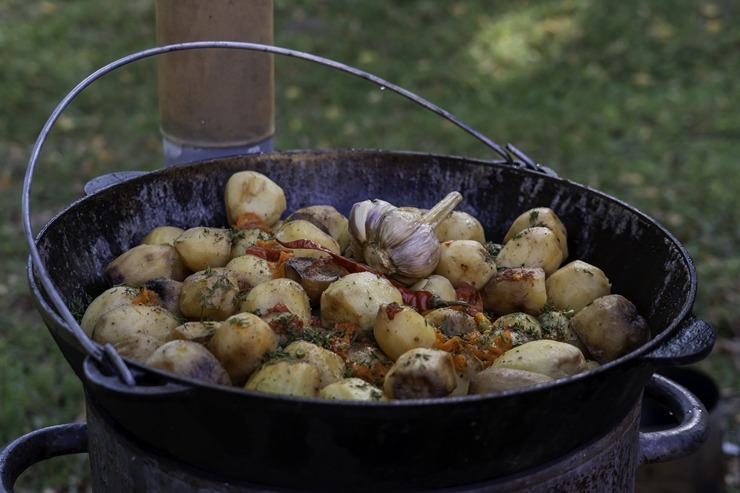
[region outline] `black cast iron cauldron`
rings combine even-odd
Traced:
[[[641,465],[661,461],[657,466],[670,466],[695,460],[685,456],[695,450],[707,436],[707,415],[702,403],[683,387],[663,376],[654,374],[646,386],[643,401],[637,402],[624,418],[606,432],[586,444],[551,461],[517,473],[488,481],[432,490],[428,493],[631,493],[638,490],[634,470],[642,471]],[[146,491],[176,493],[300,493],[294,489],[276,488],[207,474],[157,453],[135,440],[94,403],[88,401],[86,423],[55,426],[35,431],[13,441],[0,451],[0,493],[12,493],[17,479],[26,469],[44,460],[62,455],[88,452],[93,492],[125,493]],[[671,415],[670,427],[652,431],[641,431],[641,411],[647,407]],[[697,477],[721,480],[723,476],[712,476],[703,471]],[[693,479],[695,484],[705,488],[707,483]],[[683,460],[665,463],[681,456]],[[705,491],[700,488],[685,491]]]
[[[31,232],[28,202],[32,171],[47,132],[72,97],[106,71],[132,61],[124,58],[88,78],[59,105],[36,143],[24,189],[24,218],[31,251],[29,282],[39,310],[50,332],[84,385],[88,395],[132,435],[154,449],[201,470],[252,482],[290,488],[341,491],[415,490],[472,483],[516,473],[558,457],[610,429],[633,408],[656,367],[683,364],[699,360],[709,354],[715,338],[712,328],[692,314],[698,279],[686,249],[665,228],[640,211],[608,195],[558,177],[527,161],[515,161],[509,153],[492,143],[504,160],[490,161],[418,153],[369,150],[323,150],[280,152],[220,159],[148,173],[98,191],[70,205],[46,225],[36,239]],[[246,169],[262,172],[284,188],[289,212],[306,205],[328,203],[347,214],[354,201],[378,197],[393,203],[429,207],[445,192],[458,189],[465,198],[460,208],[476,216],[486,228],[487,238],[502,238],[512,219],[531,206],[551,206],[568,227],[570,255],[601,267],[611,279],[614,292],[626,295],[647,319],[655,335],[647,345],[596,370],[535,387],[487,395],[378,403],[337,402],[254,393],[191,381],[121,359],[108,348],[100,348],[85,337],[67,307],[76,299],[93,298],[107,287],[102,271],[109,261],[138,242],[149,229],[165,224],[183,227],[226,225],[222,196],[224,185],[231,173]],[[163,47],[136,55],[136,59],[166,51],[214,46],[260,50],[306,58],[326,64],[338,64],[288,50],[244,43],[204,42]],[[457,123],[451,115],[383,80],[352,69],[344,70],[396,91]]]

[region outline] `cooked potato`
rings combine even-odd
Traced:
[[[182,315],[191,320],[223,320],[236,313],[239,302],[238,296],[239,292],[237,277],[234,273],[224,268],[213,268],[194,273],[186,278],[183,282],[179,299],[179,307]]]
[[[408,351],[400,356],[391,368],[386,376],[384,384],[384,393],[388,398],[399,399],[408,399],[438,397],[448,396],[455,390],[457,383],[457,376],[452,355],[445,351],[426,348],[416,348]]]
[[[496,257],[497,267],[504,268],[524,267],[535,268],[542,268],[547,277],[559,268],[564,257],[559,241],[555,233],[550,228],[539,226],[524,229],[514,235],[505,243]]]
[[[105,274],[112,285],[125,284],[135,286],[139,286],[152,279],[161,278],[168,278],[181,281],[189,274],[188,269],[183,263],[176,249],[171,245],[166,244],[160,245],[150,245],[142,244],[128,250],[109,263],[105,269]]]
[[[120,306],[132,305],[132,301],[141,291],[139,288],[127,286],[115,286],[106,290],[95,298],[93,300],[86,309],[81,320],[80,325],[84,333],[89,337],[91,336],[95,325],[101,316],[105,313]]]
[[[265,240],[269,238],[269,235],[265,234],[261,229],[257,228],[248,228],[250,229],[231,230],[231,248],[229,258],[232,259],[245,255],[247,248],[256,245],[259,240]]]
[[[246,291],[262,283],[273,279],[274,275],[272,270],[268,261],[255,255],[245,254],[231,259],[225,266],[226,269],[235,273],[240,291]]]
[[[381,401],[386,400],[382,390],[360,378],[351,377],[340,380],[320,389],[318,393],[318,397],[327,399],[340,400],[363,401]]]
[[[430,325],[434,326],[436,329],[447,337],[459,336],[479,329],[474,317],[460,310],[452,308],[439,308],[426,313],[424,317]]]
[[[187,340],[207,345],[213,335],[221,322],[215,321],[189,321],[175,327],[171,332],[168,337],[169,340]]]
[[[216,357],[202,345],[193,341],[181,340],[168,341],[160,346],[146,359],[145,364],[185,377],[194,379],[209,383],[224,385],[231,385],[230,377]]]
[[[537,318],[540,323],[544,338],[552,339],[571,344],[581,350],[585,357],[590,357],[587,349],[571,326],[570,319],[574,313],[570,312],[565,312],[558,310],[548,310],[539,314]]]
[[[302,286],[309,298],[311,306],[319,307],[321,294],[330,285],[348,273],[348,271],[335,262],[334,259],[326,257],[322,258],[294,257],[287,260],[284,265],[285,277],[293,280],[297,282]]]
[[[496,275],[484,287],[481,291],[481,296],[484,308],[499,315],[519,311],[534,315],[540,312],[547,303],[547,295],[545,277],[545,271],[541,268],[506,268],[498,271]]]
[[[413,348],[431,348],[436,340],[436,330],[422,315],[412,308],[394,303],[380,305],[373,326],[373,332],[375,340],[385,354],[394,361],[402,354]]]
[[[305,220],[296,220],[284,223],[275,231],[275,238],[281,242],[286,243],[303,239],[312,241],[330,250],[336,254],[341,252],[339,244],[333,237],[310,222]],[[313,249],[293,249],[293,255],[299,257],[325,257],[329,254]]]
[[[299,283],[287,278],[278,278],[261,283],[250,290],[239,304],[239,310],[256,314],[263,317],[273,313],[288,311],[306,322],[311,318],[311,308],[309,299],[305,291]]]
[[[320,386],[320,377],[318,369],[310,363],[291,360],[281,360],[267,363],[252,374],[244,386],[245,389],[278,394],[294,396],[313,397],[317,396]]]
[[[511,238],[526,228],[535,227],[546,227],[552,230],[558,239],[558,243],[561,249],[563,261],[567,258],[569,254],[568,250],[567,231],[564,225],[560,219],[552,209],[547,207],[536,207],[524,212],[513,221],[504,238],[504,242],[508,242]]]
[[[634,304],[624,297],[616,293],[598,298],[575,314],[570,321],[571,326],[588,350],[594,360],[601,364],[614,360],[638,348],[650,340],[650,329],[646,321],[639,313]]]
[[[285,221],[304,220],[311,222],[336,240],[342,252],[348,247],[351,238],[348,227],[348,218],[339,212],[332,205],[315,205],[306,207],[297,210],[288,217]]]
[[[546,282],[546,287],[548,299],[552,305],[561,310],[571,310],[576,312],[597,298],[611,293],[611,283],[605,274],[601,269],[581,260],[575,260],[563,266],[549,276]]]
[[[182,287],[182,282],[167,278],[156,278],[144,283],[142,286],[156,295],[156,303],[169,311],[174,315],[179,317],[183,316],[179,308],[179,298]]]
[[[501,368],[511,368],[543,374],[556,379],[580,373],[587,369],[585,357],[579,349],[567,343],[549,340],[535,340],[513,348],[505,352],[493,362],[492,367]]]
[[[250,374],[260,366],[262,359],[268,351],[273,351],[278,348],[276,336],[268,324],[259,317],[250,313],[239,313],[230,317],[219,325],[208,344],[208,349],[214,354],[224,367],[231,378],[234,385],[243,386]]]
[[[497,266],[483,244],[473,240],[454,240],[440,244],[440,258],[434,273],[446,277],[456,289],[463,282],[469,283],[477,289],[481,290],[491,278],[496,275]]]
[[[140,242],[142,244],[168,244],[173,245],[176,238],[181,235],[184,231],[182,228],[171,226],[160,226],[154,228],[148,232]]]
[[[457,294],[454,287],[448,278],[437,274],[432,274],[414,283],[409,289],[417,291],[427,291],[432,293],[443,300],[452,301],[457,301]]]
[[[247,212],[255,214],[268,226],[273,226],[280,218],[287,206],[283,189],[269,178],[263,174],[253,171],[242,171],[233,174],[228,180],[225,189],[224,196],[228,225],[235,225],[238,219]]]
[[[195,227],[185,231],[175,240],[174,245],[186,267],[195,272],[204,270],[208,268],[223,267],[229,261],[231,252],[231,235],[230,230],[223,228]]]
[[[380,305],[392,303],[403,304],[403,299],[399,291],[386,279],[367,272],[349,274],[333,283],[322,293],[320,303],[320,314],[323,326],[329,327],[334,324],[345,322],[352,323],[364,330],[372,329]]]
[[[101,344],[111,344],[122,356],[144,362],[154,350],[166,341],[170,333],[180,322],[166,310],[158,306],[124,305],[104,313],[95,324],[92,333],[92,339]]]
[[[309,363],[315,366],[319,372],[320,380],[319,388],[322,388],[343,378],[346,368],[344,361],[339,355],[329,350],[307,341],[302,340],[298,340],[291,343],[284,348],[285,352],[297,360]]]
[[[469,390],[469,394],[480,394],[496,392],[514,389],[549,382],[553,380],[550,376],[525,370],[492,366],[477,373],[472,378]]]
[[[484,230],[481,224],[475,217],[468,213],[463,211],[452,211],[435,229],[435,233],[441,244],[442,243],[453,240],[472,240],[485,245],[485,235]]]
[[[531,341],[542,339],[542,330],[538,321],[534,316],[521,312],[516,312],[503,315],[492,322],[491,329],[496,333],[506,331],[511,335],[512,346],[518,346]]]

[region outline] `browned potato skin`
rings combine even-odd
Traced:
[[[477,373],[472,377],[469,390],[469,394],[479,394],[497,392],[519,388],[553,381],[552,377],[543,374],[525,370],[510,368],[504,368],[490,367]]]
[[[488,282],[481,292],[484,308],[499,315],[520,311],[532,315],[538,314],[547,303],[545,272],[542,268],[511,268],[500,270],[495,277]]]
[[[457,377],[452,356],[451,354],[441,350],[422,348],[412,349],[401,355],[391,368],[386,376],[384,384],[384,392],[387,397],[395,399],[406,399],[449,396],[457,387]]]
[[[635,305],[621,295],[613,294],[598,298],[582,309],[570,319],[570,325],[584,344],[594,360],[601,364],[614,360],[640,347],[649,341],[651,336],[649,327],[645,319],[639,314]]]
[[[147,365],[185,377],[210,383],[231,386],[231,380],[227,372],[215,356],[202,345],[196,342],[184,340],[174,340],[166,343],[156,349],[145,361]]]

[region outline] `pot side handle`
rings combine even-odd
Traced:
[[[155,369],[151,369],[147,373],[128,367],[135,381],[133,386],[123,381],[115,369],[102,367],[100,363],[91,356],[87,356],[83,362],[84,384],[89,387],[96,394],[102,393],[118,396],[125,395],[129,399],[171,399],[184,396],[190,392],[190,387],[186,385],[169,379],[163,376],[159,379]]]
[[[87,423],[72,423],[61,425],[53,426],[36,430],[16,439],[5,446],[0,452],[0,493],[13,493],[16,482],[23,472],[32,466],[45,460],[61,456],[88,452]]]
[[[640,432],[638,444],[638,466],[658,462],[664,462],[684,457],[698,450],[709,437],[709,420],[707,411],[699,399],[683,387],[671,380],[663,376],[654,374],[646,386],[645,391],[656,403],[670,411],[676,418],[679,423],[675,428],[650,432]]]
[[[716,334],[713,328],[705,321],[691,314],[683,320],[674,332],[661,344],[651,351],[638,357],[637,361],[646,366],[658,367],[683,365],[697,362],[709,355],[716,340]]]

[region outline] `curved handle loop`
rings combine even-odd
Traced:
[[[29,433],[7,444],[0,452],[0,493],[13,493],[16,481],[25,470],[38,463],[51,458],[72,454],[87,453],[88,449],[87,428],[86,423],[74,423],[43,428]]]
[[[652,376],[646,387],[645,391],[655,402],[668,410],[675,415],[679,423],[675,428],[651,432],[639,432],[638,465],[660,462],[664,462],[684,457],[698,450],[707,439],[709,434],[709,420],[707,410],[699,399],[683,387],[668,378],[657,374]]]
[[[550,175],[554,174],[551,170],[538,164],[511,145],[503,148],[447,111],[435,105],[412,92],[377,76],[356,68],[326,58],[295,50],[262,44],[226,41],[198,41],[160,46],[125,56],[95,71],[78,84],[58,105],[48,119],[38,137],[32,150],[24,181],[22,196],[22,217],[26,239],[30,249],[31,263],[37,274],[52,303],[87,353],[99,362],[111,365],[119,372],[123,372],[120,377],[129,385],[136,385],[122,358],[111,348],[102,348],[91,341],[84,333],[62,299],[50,278],[36,246],[34,233],[31,226],[30,203],[30,194],[32,179],[41,150],[52,128],[66,107],[85,89],[98,79],[119,68],[139,60],[170,52],[198,49],[221,48],[240,49],[268,53],[306,60],[344,72],[376,84],[383,89],[388,89],[414,102],[451,122],[491,148],[504,159],[504,163],[514,166],[527,168]]]
[[[681,321],[679,327],[666,340],[653,350],[639,357],[638,361],[643,365],[655,367],[684,365],[697,362],[705,358],[711,351],[716,339],[716,333],[712,326],[705,321],[689,313],[689,315]]]

